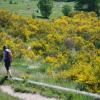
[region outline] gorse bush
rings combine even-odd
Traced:
[[[3,37],[1,38],[0,39],[0,56],[2,59],[2,46],[6,44],[10,47],[13,53],[14,58],[23,58],[27,59],[27,58],[33,61],[36,60],[40,60],[40,58],[43,63],[49,63],[50,65],[51,66],[46,69],[47,74],[52,76],[56,78],[54,79],[60,80],[60,79],[65,81],[67,80],[71,80],[77,82],[86,86],[86,90],[92,92],[100,92],[100,86],[99,88],[100,80],[100,71],[99,73],[100,67],[100,50],[99,46],[100,36],[100,20],[94,12],[88,13],[84,12],[80,12],[75,14],[72,14],[71,17],[65,16],[59,19],[51,20],[47,21],[39,20],[40,21],[30,18],[24,18],[24,17],[9,13],[8,11],[0,10],[0,37]]]

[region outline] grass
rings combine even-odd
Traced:
[[[44,64],[40,62],[34,62],[31,64],[30,65],[27,61],[21,60],[17,60],[19,59],[15,60],[12,64],[13,71],[14,70],[17,72],[19,72],[18,76],[15,74],[15,76],[23,78],[28,79],[29,79],[40,82],[51,84],[57,85],[61,86],[68,87],[75,89],[77,85],[78,84],[73,83],[75,82],[71,82],[67,81],[69,82],[65,81],[65,82],[62,80],[57,80],[51,76],[48,75],[46,69],[52,65],[46,64]]]
[[[18,4],[9,4],[9,0],[5,1],[5,2],[2,0],[0,2],[0,7],[1,9],[5,9],[10,10],[10,11],[18,14],[21,15],[28,17],[32,16],[33,10],[39,10],[37,6],[38,0],[26,2],[24,1],[23,3],[22,0],[18,0]],[[58,18],[62,16],[63,16],[62,11],[62,6],[67,3],[68,4],[72,6],[74,6],[74,3],[72,2],[68,3],[70,2],[66,3],[68,2],[54,2],[54,6],[52,11],[53,11],[50,17],[50,19]],[[38,13],[34,12],[35,16],[38,16],[35,18],[42,18],[40,12]]]
[[[1,92],[1,89],[0,92],[0,100],[20,100],[16,98],[8,95],[8,94]]]

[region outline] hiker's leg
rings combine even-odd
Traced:
[[[7,79],[9,76],[9,70],[7,70]]]
[[[9,62],[8,65],[8,73],[10,77],[11,78],[12,78],[11,67],[11,62]]]
[[[9,68],[9,74],[12,79],[11,67],[11,63],[10,61]]]
[[[8,73],[10,77],[11,78],[12,78],[12,74],[10,68],[8,72]]]
[[[5,65],[7,72],[7,77],[10,77],[11,79],[12,76],[10,68],[11,67],[11,63],[10,62],[6,62]]]
[[[5,62],[5,66],[7,74],[6,72],[7,75],[6,76],[7,79],[9,74],[8,69],[8,64],[9,63]]]

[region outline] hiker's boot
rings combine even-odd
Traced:
[[[8,79],[8,76],[5,76],[5,79]]]

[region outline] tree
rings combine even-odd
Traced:
[[[98,0],[76,0],[76,7],[75,5],[76,10],[83,11],[95,11],[98,15],[100,12],[100,6],[99,8],[100,4],[100,1]]]
[[[41,13],[43,17],[48,18],[52,12],[53,4],[53,0],[39,0],[38,4],[38,8],[39,8]]]
[[[9,3],[10,4],[18,4],[18,1],[16,0],[10,0]]]
[[[70,12],[71,14],[72,10],[72,7],[69,5],[67,4],[62,7],[62,11],[65,16],[68,16]]]
[[[12,4],[13,3],[12,0],[10,0],[9,3]]]

